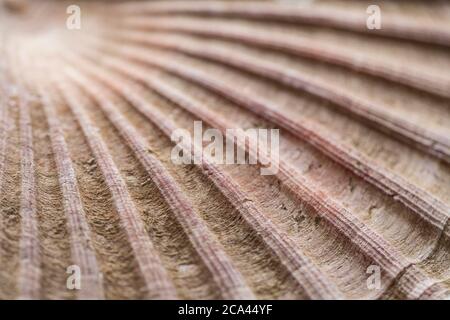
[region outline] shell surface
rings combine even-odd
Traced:
[[[14,1],[0,3],[0,299],[449,299],[450,295],[450,5],[440,1],[118,1],[114,2]],[[237,152],[226,162],[214,161],[230,147]],[[244,135],[251,130],[259,134],[279,133],[263,143],[260,136]],[[229,130],[235,129],[237,140],[226,140]],[[238,150],[243,151],[244,163],[237,163]],[[180,150],[189,163],[179,164]],[[263,174],[273,164],[276,170]]]

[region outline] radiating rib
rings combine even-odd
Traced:
[[[40,299],[42,287],[41,283],[42,277],[42,269],[41,265],[42,259],[41,244],[39,232],[39,227],[37,203],[37,193],[35,157],[33,146],[33,129],[30,111],[30,105],[33,101],[31,96],[19,75],[22,65],[18,63],[22,61],[16,56],[12,56],[11,50],[5,54],[10,63],[14,63],[15,68],[10,71],[11,77],[10,81],[14,83],[10,88],[15,91],[15,100],[14,107],[19,108],[19,127],[21,163],[20,161],[21,177],[20,212],[21,222],[19,249],[19,273],[17,282],[18,292],[18,299]]]
[[[21,172],[22,182],[20,212],[22,225],[21,229],[20,250],[20,267],[18,283],[19,293],[19,298],[24,299],[38,299],[40,296],[41,284],[40,286],[41,268],[40,264],[41,260],[37,212],[36,194],[35,171],[33,144],[32,127],[30,113],[30,103],[26,97],[20,96],[19,106],[20,112],[20,130],[21,152]]]
[[[56,113],[54,110],[54,102],[47,91],[42,88],[40,94],[42,102],[49,128],[49,133],[55,159],[57,166],[59,181],[63,196],[64,204],[64,208],[67,218],[71,242],[71,252],[73,263],[79,267],[81,272],[81,289],[77,291],[77,295],[78,299],[103,299],[104,296],[101,272],[97,262],[95,252],[90,235],[90,231],[85,216],[86,214],[82,203],[75,172],[65,139]]]
[[[3,175],[5,164],[6,159],[5,152],[6,148],[6,144],[8,133],[9,119],[7,107],[7,103],[5,97],[6,95],[0,83],[0,95],[1,93],[0,100],[0,191],[2,185],[3,179]]]
[[[435,300],[440,299],[449,300],[450,298],[450,289],[448,284],[449,280],[446,280],[447,285],[446,287],[442,285],[442,282],[436,282],[432,284],[427,288],[426,288],[420,296],[419,299],[424,300]]]
[[[167,299],[172,299],[176,297],[176,293],[172,283],[147,233],[136,208],[118,169],[115,165],[109,152],[104,142],[100,136],[98,130],[88,117],[83,109],[83,103],[72,88],[63,83],[59,83],[59,87],[71,110],[79,123],[104,176],[113,197],[115,206],[122,220],[122,225],[128,236],[128,240],[134,252],[141,273],[144,278],[148,297],[152,298]]]
[[[204,222],[199,216],[186,196],[169,173],[158,159],[149,153],[144,137],[140,135],[114,107],[114,97],[101,91],[91,80],[72,70],[71,75],[72,79],[95,99],[111,122],[115,126],[146,170],[171,208],[177,219],[205,264],[210,271],[222,294],[224,299],[254,299],[254,295],[246,284],[241,274],[236,270],[231,261]]]

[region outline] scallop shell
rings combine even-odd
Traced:
[[[0,13],[0,92],[0,299],[442,299],[450,297],[450,51],[450,5],[444,2],[400,1],[119,1],[112,3],[83,1],[75,5],[62,1],[7,1],[3,1]],[[256,138],[234,141],[238,149],[259,160],[255,164],[217,163],[206,151],[199,163],[174,163],[175,131],[195,137],[195,123],[224,136],[228,129],[278,129],[280,133],[277,170],[264,176],[264,146],[252,144]],[[200,146],[186,138],[185,147]]]

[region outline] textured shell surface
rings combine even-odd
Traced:
[[[377,1],[373,0],[249,1],[197,0],[175,1],[53,1],[2,0],[0,8],[0,299],[434,299],[450,299],[450,3],[443,1]]]

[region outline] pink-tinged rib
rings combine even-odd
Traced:
[[[392,247],[378,235],[368,228],[354,216],[320,191],[311,186],[295,169],[280,160],[279,167],[278,178],[295,194],[315,208],[316,212],[320,215],[338,230],[360,249],[363,253],[374,261],[389,274],[394,284],[397,277],[401,275],[410,267],[412,263],[402,256],[396,249]],[[201,103],[193,99],[182,92],[173,88],[154,77],[150,77],[141,69],[134,67],[128,63],[124,63],[116,59],[105,59],[109,66],[136,79],[144,82],[157,92],[186,110],[207,122],[212,126],[224,132],[228,126],[225,122],[220,120],[212,113],[201,107]],[[422,285],[422,281],[429,282],[429,277],[420,271],[421,278],[412,278],[410,282],[419,281],[421,283],[415,283],[416,287]],[[255,154],[256,150],[250,150],[250,153]],[[133,99],[139,99],[137,96]]]
[[[378,30],[371,30],[367,28],[367,16],[365,10],[340,8],[336,6],[298,6],[267,3],[208,1],[193,1],[187,2],[175,1],[165,2],[160,1],[148,3],[136,2],[119,4],[112,8],[121,14],[153,15],[174,13],[193,14],[201,14],[215,16],[237,17],[295,23],[301,23],[342,29],[360,33],[365,33],[435,44],[446,46],[450,46],[450,33],[445,27],[445,23],[437,23],[433,26],[424,22],[420,22],[405,15],[385,15],[382,24],[382,28]]]
[[[389,293],[383,292],[379,298],[384,299],[389,298],[390,295],[397,296],[406,296],[407,299],[426,299],[427,297],[441,295],[446,292],[449,293],[449,288],[446,288],[445,285],[435,279],[424,274],[420,268],[416,265],[411,265],[400,278],[399,276],[395,282],[393,287]]]
[[[309,143],[328,156],[394,198],[400,201],[415,212],[428,223],[442,231],[448,220],[450,209],[447,205],[400,177],[378,166],[356,151],[340,144],[331,137],[322,135],[319,130],[310,124],[299,120],[293,121],[277,111],[277,108],[269,105],[265,101],[254,96],[250,97],[240,92],[239,88],[235,88],[232,84],[228,84],[214,78],[204,72],[168,59],[160,55],[152,54],[152,52],[135,47],[129,47],[119,50],[122,56],[154,66],[198,84],[228,99],[283,128]]]
[[[424,290],[424,292],[420,295],[418,299],[423,300],[449,300],[450,298],[450,288],[444,284],[440,282],[436,282]]]
[[[420,261],[411,265],[409,268],[405,270],[404,274],[396,280],[395,290],[400,291],[408,292],[408,297],[415,299],[441,299],[450,297],[450,289],[444,285],[446,280],[431,278],[425,279],[421,273],[418,264],[424,264],[435,259],[433,256],[438,249],[442,239],[450,237],[449,221],[447,224],[437,241],[433,249]],[[384,298],[385,294],[380,297]]]
[[[72,112],[75,116],[98,163],[107,184],[112,195],[115,207],[120,217],[122,225],[126,233],[142,276],[145,282],[148,297],[159,299],[172,299],[176,298],[176,291],[147,233],[136,208],[129,194],[125,183],[122,178],[119,170],[114,163],[105,143],[98,132],[98,128],[93,124],[84,110],[83,101],[77,97],[77,92],[73,92],[73,88],[62,83],[59,83],[59,88],[66,100]]]
[[[115,97],[102,91],[98,85],[78,73],[73,72],[69,74],[73,80],[94,98],[95,98],[105,114],[125,140],[146,170],[165,199],[204,263],[210,271],[224,299],[255,299],[254,295],[246,284],[241,274],[235,268],[223,249],[193,207],[190,201],[181,190],[174,179],[157,158],[150,154],[145,140],[125,118],[118,112],[114,106]],[[90,66],[91,71],[96,71],[95,66]]]
[[[249,201],[236,184],[230,177],[222,172],[210,161],[206,155],[203,155],[202,169],[205,173],[234,206],[247,222],[261,237],[267,246],[286,268],[296,280],[299,285],[311,299],[332,299],[341,298],[342,295],[332,282],[314,265],[310,259],[298,250],[295,245],[289,237],[283,233]],[[138,95],[128,83],[124,81],[117,80],[117,75],[114,76],[97,71],[96,74],[104,82],[110,86],[128,100],[134,107],[154,124],[169,137],[178,128],[155,108]],[[186,150],[192,150],[191,146],[185,145]]]
[[[6,149],[6,144],[8,133],[9,120],[8,111],[5,99],[4,100],[5,95],[3,91],[1,92],[2,96],[0,98],[0,191],[2,184],[6,157],[5,153]]]
[[[18,286],[19,296],[20,299],[39,299],[41,286],[40,281],[41,276],[39,238],[36,196],[35,171],[33,144],[32,127],[29,102],[26,97],[22,96],[18,98],[26,101],[19,101],[20,119],[21,168],[21,198],[20,205],[21,227],[20,250],[20,258]]]
[[[81,282],[81,288],[77,293],[77,299],[104,299],[104,295],[101,275],[90,236],[90,232],[80,194],[75,173],[69,151],[56,113],[54,109],[54,102],[50,96],[45,90],[41,90],[42,103],[49,127],[49,132],[58,172],[59,180],[63,196],[64,208],[67,218],[70,235],[72,260],[74,264],[80,267],[82,275]]]
[[[347,53],[336,48],[332,48],[318,44],[305,37],[290,38],[276,33],[272,34],[268,34],[261,32],[251,32],[255,30],[236,27],[232,24],[214,25],[207,21],[196,20],[178,21],[174,21],[169,18],[150,19],[132,16],[122,22],[125,27],[132,28],[179,32],[189,34],[204,36],[218,39],[231,40],[246,44],[275,50],[337,65],[395,82],[403,84],[419,90],[424,91],[446,98],[450,98],[450,83],[447,79],[438,77],[425,73],[418,73],[405,68],[401,69],[394,69],[386,64],[375,61],[371,61],[369,57],[363,61],[359,58]]]
[[[403,141],[426,152],[450,163],[450,140],[432,133],[425,129],[379,111],[378,107],[367,101],[339,91],[327,84],[312,80],[298,72],[288,70],[272,62],[241,54],[228,49],[208,48],[177,39],[171,39],[165,36],[153,36],[135,32],[126,34],[124,39],[146,43],[160,48],[176,50],[196,57],[210,60],[248,71],[253,73],[282,83],[293,88],[302,90],[337,105],[343,110],[354,116],[375,128],[388,134],[392,137]]]
[[[6,155],[6,147],[10,129],[10,122],[13,120],[9,118],[8,108],[7,101],[8,101],[5,87],[2,88],[2,85],[0,85],[0,95],[1,93],[0,100],[0,193],[3,189],[3,182],[5,177]],[[3,231],[4,226],[3,219],[0,219],[0,227]],[[0,247],[0,256],[3,256],[3,251],[4,249]]]

